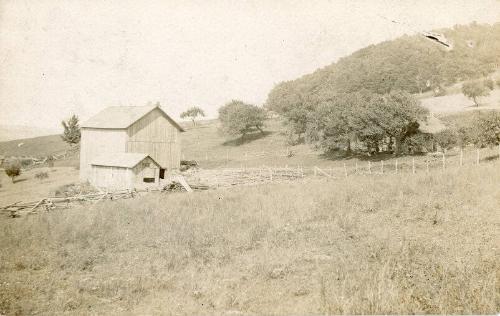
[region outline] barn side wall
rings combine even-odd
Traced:
[[[127,132],[125,129],[106,129],[82,128],[81,131],[80,160],[80,180],[85,181],[89,180],[91,169],[90,163],[94,158],[103,153],[108,153],[125,152],[126,148]]]
[[[100,166],[91,166],[91,170],[90,174],[89,181],[93,186],[107,190],[113,190],[134,189],[134,174],[132,170],[133,169],[120,167]]]
[[[168,170],[179,169],[180,165],[180,139],[178,129],[162,114],[160,110],[155,109],[141,119],[136,122],[128,128],[127,133],[129,138],[126,144],[126,152],[147,153],[163,168]]]

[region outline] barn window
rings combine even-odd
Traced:
[[[165,177],[165,169],[161,168],[163,169],[160,169],[159,174],[160,179],[164,179]]]
[[[144,179],[143,177],[143,182],[146,183],[153,183],[155,182],[155,178],[151,178],[145,177]]]

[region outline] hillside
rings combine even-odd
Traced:
[[[0,125],[0,142],[13,140],[20,139],[30,138],[49,135],[55,134],[57,132],[55,129],[41,128],[29,126],[11,125]]]
[[[41,157],[62,152],[70,148],[68,144],[63,141],[59,135],[49,135],[47,136],[43,136],[32,138],[20,139],[2,142],[0,142],[0,155],[7,156],[30,156]]]
[[[336,93],[352,92],[364,89],[377,93],[386,93],[392,90],[403,90],[412,93],[420,93],[437,88],[445,88],[457,82],[473,78],[484,77],[494,72],[500,63],[500,22],[492,26],[473,24],[465,26],[457,26],[452,29],[437,30],[453,43],[453,49],[447,50],[441,45],[427,39],[420,35],[404,36],[397,39],[369,46],[341,59],[337,62],[295,80],[280,83],[269,93],[266,106],[270,109],[280,112],[287,107],[301,105],[312,100],[324,98]]]
[[[461,93],[452,94],[444,96],[432,97],[421,99],[421,104],[432,113],[439,115],[446,115],[469,111],[482,110],[500,110],[500,89],[496,89],[491,92],[489,96],[480,98],[480,106],[476,107],[473,102]]]

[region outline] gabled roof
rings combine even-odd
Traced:
[[[430,115],[427,119],[427,121],[419,122],[420,126],[419,125],[419,130],[424,133],[433,134],[437,133],[445,129],[446,129],[446,127],[442,122],[442,121],[432,115]]]
[[[100,166],[119,167],[128,168],[132,168],[148,157],[150,158],[159,166],[157,162],[147,154],[143,153],[105,153],[100,155],[91,161],[91,165]]]
[[[106,108],[81,124],[81,127],[88,128],[115,129],[123,129],[127,128],[150,112],[157,108],[169,121],[173,125],[180,131],[184,133],[184,129],[157,105],[147,105],[145,106],[114,106]]]

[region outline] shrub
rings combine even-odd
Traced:
[[[17,161],[10,162],[5,168],[5,173],[11,178],[13,183],[14,183],[14,178],[20,175],[21,173],[21,166],[20,162],[16,160]]]
[[[50,168],[54,167],[54,160],[55,160],[53,156],[52,155],[48,155],[50,156],[47,156],[47,160],[46,161],[48,165]]]
[[[440,86],[439,86],[434,89],[434,96],[436,97],[443,96],[447,95],[447,93],[446,89]]]
[[[472,140],[474,144],[478,147],[494,146],[500,144],[500,114],[496,111],[489,111],[478,113],[473,122],[471,128],[475,133],[475,134]]]
[[[449,128],[434,134],[434,139],[439,146],[444,150],[450,149],[457,145],[459,143],[458,138],[457,131]]]
[[[429,135],[420,133],[418,133],[407,137],[404,141],[404,152],[413,154],[416,153],[420,153],[429,151]]]
[[[41,181],[48,178],[49,176],[48,172],[39,172],[35,174],[35,178]]]

